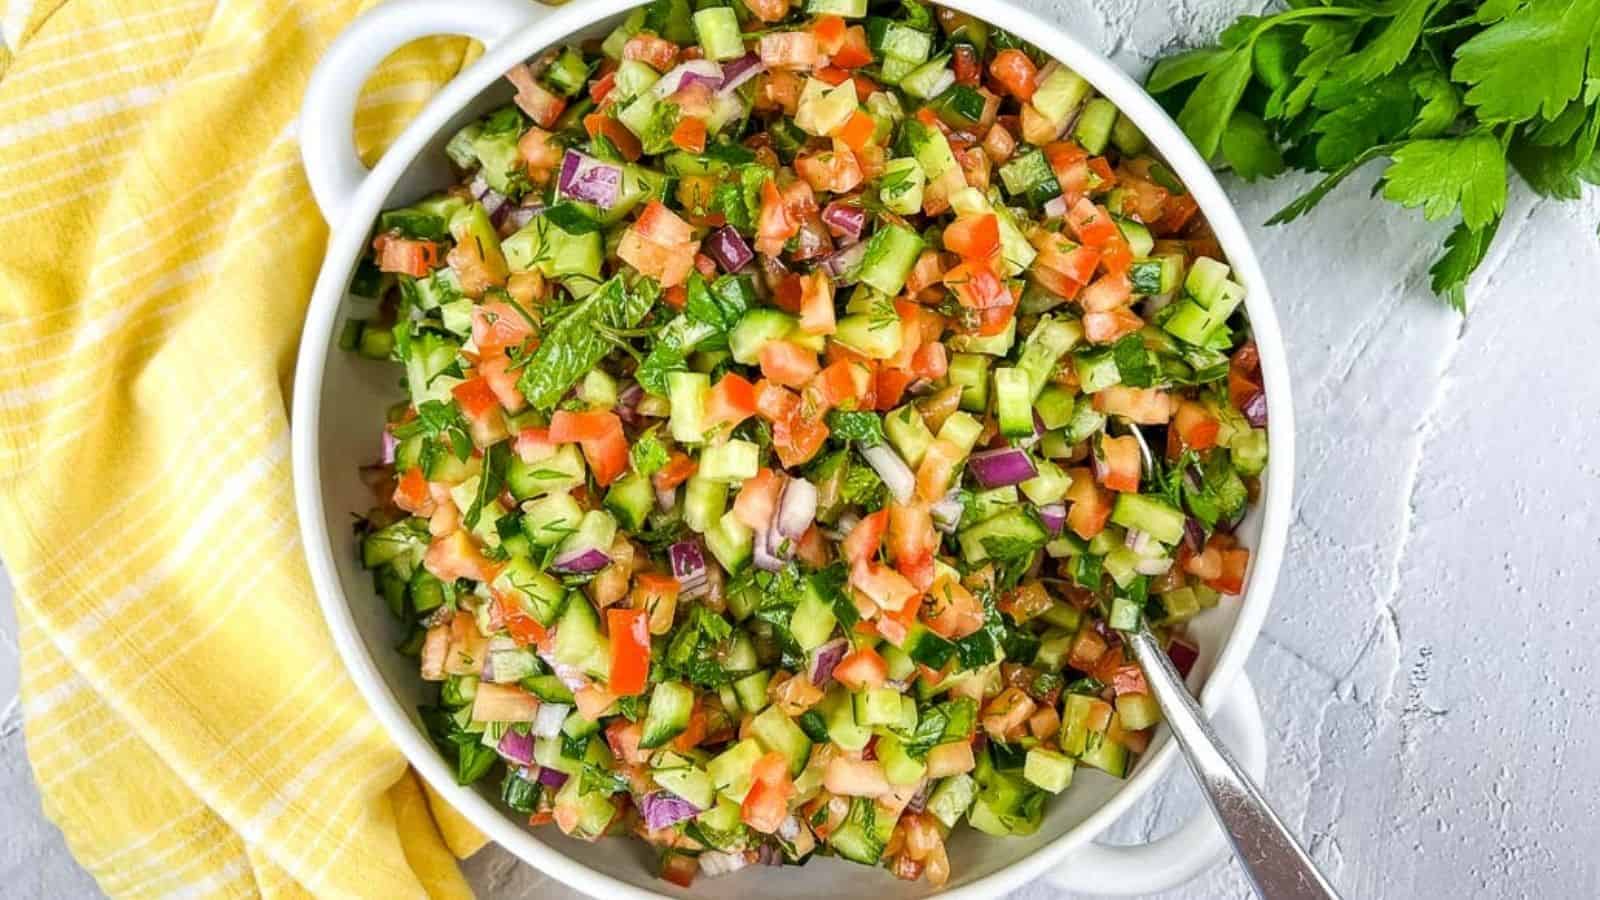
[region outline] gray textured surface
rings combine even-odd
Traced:
[[[1267,712],[1271,760],[1266,792],[1348,897],[1592,897],[1600,894],[1600,865],[1591,847],[1600,786],[1596,678],[1588,654],[1600,631],[1600,468],[1589,442],[1600,435],[1600,374],[1592,347],[1600,326],[1600,202],[1555,206],[1514,191],[1498,243],[1473,286],[1474,314],[1464,322],[1429,299],[1425,271],[1444,230],[1367,199],[1371,170],[1329,199],[1311,219],[1273,230],[1255,226],[1309,182],[1304,177],[1262,187],[1227,181],[1277,294],[1294,377],[1300,449],[1295,521],[1274,608],[1249,666]],[[77,898],[94,891],[40,811],[23,750],[15,697],[15,643],[8,602],[0,607],[0,895]],[[1232,13],[1260,5],[1236,2],[1107,0],[1050,4],[1053,16],[1137,72],[1164,49],[1214,33]],[[1161,788],[1114,827],[1110,840],[1128,842],[1166,833],[1200,802],[1187,773],[1176,767]],[[492,847],[467,864],[483,896],[519,898],[569,895]],[[1172,897],[1243,898],[1250,892],[1235,865],[1211,871]],[[1038,883],[1017,896],[1040,899],[1054,893]]]

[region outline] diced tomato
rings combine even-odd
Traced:
[[[1077,298],[1084,311],[1092,313],[1107,312],[1126,306],[1132,300],[1132,289],[1131,284],[1125,275],[1108,275],[1101,277],[1087,286]]]
[[[1103,530],[1111,512],[1110,495],[1096,483],[1090,470],[1084,467],[1075,467],[1067,470],[1071,483],[1065,499],[1071,504],[1068,512],[1067,525],[1076,535],[1085,540],[1091,539]]]
[[[945,249],[955,253],[967,262],[989,263],[997,256],[1000,248],[998,220],[994,212],[959,216],[944,229],[943,240]]]
[[[639,216],[633,227],[641,236],[664,246],[674,246],[690,242],[693,238],[693,228],[659,200],[653,198]]]
[[[642,143],[629,129],[616,119],[604,113],[597,112],[586,115],[583,119],[583,125],[591,138],[604,137],[630,162],[637,161],[642,154]]]
[[[385,233],[375,238],[373,245],[378,254],[379,271],[406,274],[415,277],[426,277],[439,262],[439,247],[434,242],[400,238]]]
[[[615,79],[616,71],[613,63],[612,68],[590,82],[588,89],[591,100],[597,105],[602,105],[607,97],[615,89]]]
[[[759,469],[755,477],[745,480],[734,503],[733,510],[736,519],[747,527],[753,529],[765,529],[770,527],[783,485],[783,478],[771,469],[764,467]]]
[[[682,451],[674,451],[665,465],[651,476],[652,484],[657,490],[671,490],[683,483],[697,471],[699,463]]]
[[[1102,436],[1096,450],[1099,467],[1099,479],[1106,488],[1120,492],[1138,492],[1141,467],[1140,451],[1137,438],[1127,435],[1119,437]]]
[[[553,93],[537,81],[526,64],[519,64],[506,72],[506,76],[516,88],[514,103],[533,120],[534,124],[547,129],[553,126],[565,109],[567,101],[562,97]]]
[[[851,584],[875,603],[881,609],[895,612],[919,596],[921,592],[903,575],[896,570],[870,560],[854,563],[850,576]]]
[[[761,35],[757,45],[757,52],[763,63],[770,69],[798,71],[809,71],[815,68],[820,55],[818,41],[813,33],[806,31],[783,31]]]
[[[549,632],[533,617],[518,610],[507,608],[506,604],[502,603],[502,614],[508,633],[519,646],[530,646],[546,647],[550,640]]]
[[[1136,218],[1140,221],[1149,224],[1157,223],[1165,213],[1169,197],[1167,190],[1147,179],[1128,172],[1125,163],[1122,169],[1117,175],[1118,184],[1121,189],[1122,213]]]
[[[486,379],[480,376],[475,376],[454,386],[450,391],[466,417],[470,420],[482,421],[490,414],[499,411],[499,401]]]
[[[685,282],[693,266],[698,243],[694,242],[669,246],[643,236],[636,223],[625,231],[617,249],[617,256],[642,274],[656,278],[663,288],[670,288]]]
[[[887,679],[887,663],[872,647],[863,647],[848,654],[840,660],[833,671],[833,677],[848,689],[852,691],[881,687]]]
[[[956,83],[969,86],[976,87],[981,83],[982,75],[982,67],[973,46],[963,43],[954,45],[952,62]]]
[[[889,410],[899,405],[907,388],[915,380],[915,376],[908,370],[884,366],[878,369],[875,380],[876,409],[881,410]]]
[[[1158,235],[1166,236],[1180,233],[1198,211],[1198,204],[1191,193],[1184,193],[1168,197],[1162,216],[1152,224],[1152,230]]]
[[[1113,385],[1094,394],[1092,402],[1095,409],[1105,413],[1121,416],[1137,424],[1148,425],[1163,425],[1169,421],[1172,413],[1171,396],[1164,391],[1153,388],[1133,388],[1122,385]]]
[[[787,802],[795,793],[795,787],[789,775],[789,761],[782,752],[772,750],[755,763],[751,771],[753,783],[742,804],[741,820],[752,829],[765,833],[775,833],[788,816]]]
[[[618,696],[635,696],[643,693],[649,668],[651,648],[648,626],[648,614],[645,610],[614,607],[606,610],[610,651],[610,666],[607,690]],[[579,597],[572,602],[588,602]]]
[[[420,467],[412,466],[398,480],[393,497],[395,504],[404,511],[417,515],[431,515],[434,506],[427,481]]]
[[[819,370],[816,354],[792,342],[784,340],[774,340],[762,347],[759,358],[762,372],[766,379],[777,384],[796,388],[803,387]]]
[[[854,527],[841,545],[841,551],[845,559],[853,564],[874,559],[889,522],[889,512],[884,508],[876,512],[863,517]]]
[[[1169,456],[1177,457],[1183,449],[1203,450],[1215,447],[1221,424],[1209,413],[1204,405],[1194,401],[1185,400],[1180,402],[1174,414],[1169,436],[1176,440],[1178,453],[1172,453],[1173,441],[1169,440]]]
[[[521,346],[533,333],[533,328],[524,313],[508,303],[499,301],[490,301],[472,307],[472,339],[481,354],[493,353],[508,347]]]
[[[778,22],[787,16],[790,8],[790,0],[742,0],[745,6],[760,20],[764,22]]]
[[[811,460],[821,448],[829,433],[829,428],[821,418],[810,418],[800,415],[798,409],[787,418],[775,423],[773,431],[773,445],[781,463],[787,467],[797,466]]]
[[[703,704],[697,700],[693,707],[688,724],[684,732],[672,740],[671,746],[681,753],[686,753],[696,747],[708,738],[708,718]],[[665,633],[670,630],[671,623],[669,620],[664,631],[652,633]]]
[[[928,446],[917,472],[917,496],[926,501],[935,502],[943,498],[950,489],[956,469],[966,456],[960,448],[948,440],[937,439]]]
[[[931,630],[951,640],[957,640],[979,630],[984,623],[984,613],[980,601],[960,582],[947,576],[936,580],[929,590],[927,601],[924,606],[923,619]]]
[[[800,308],[800,329],[808,334],[817,335],[833,334],[836,329],[834,309],[834,285],[827,272],[819,268],[798,278],[801,289]]]
[[[756,384],[755,395],[756,412],[770,423],[776,423],[788,419],[799,406],[799,398],[791,391],[766,379],[763,379]]]
[[[803,564],[814,569],[821,569],[829,563],[831,542],[825,537],[817,526],[813,525],[804,532],[799,540],[795,550],[797,559]]]
[[[643,734],[643,724],[639,722],[631,722],[625,718],[619,717],[609,724],[605,730],[606,742],[614,757],[626,764],[635,766],[644,764],[648,761],[649,751],[641,751],[640,745]]]
[[[1108,160],[1102,156],[1088,158],[1087,163],[1094,182],[1090,190],[1094,193],[1102,193],[1110,190],[1117,182],[1117,177]]]
[[[602,487],[608,486],[627,470],[629,457],[628,444],[623,432],[619,429],[603,437],[580,442],[580,446],[589,468],[597,483]]]
[[[1204,580],[1208,586],[1225,594],[1236,595],[1243,591],[1244,580],[1249,560],[1249,550],[1242,548],[1234,548],[1220,551],[1221,563],[1221,572],[1218,576]]]
[[[704,149],[707,136],[707,127],[705,121],[699,118],[686,117],[680,119],[671,136],[672,143],[680,149],[690,153],[701,153]]]
[[[706,424],[710,429],[725,424],[736,425],[756,413],[756,393],[754,385],[740,375],[730,372],[725,374],[711,390],[706,402]]]
[[[911,372],[919,378],[936,379],[942,378],[948,370],[948,358],[945,344],[938,342],[930,342],[920,346],[912,358]]]
[[[622,51],[623,59],[640,61],[663,73],[672,68],[679,54],[679,47],[672,42],[648,32],[640,32],[627,40]]]
[[[864,27],[860,25],[851,25],[846,28],[844,37],[839,46],[831,55],[831,65],[847,69],[859,68],[872,62],[873,58],[868,42]]]
[[[933,556],[940,543],[927,504],[914,502],[910,504],[891,503],[889,507],[888,550],[898,569],[919,591],[926,591],[933,583]]]
[[[837,127],[831,134],[855,153],[859,153],[873,142],[876,126],[874,120],[864,112],[856,110],[844,123]],[[844,188],[837,192],[849,190],[849,188]],[[857,166],[859,172],[859,162]]]
[[[465,530],[458,530],[433,540],[424,556],[424,567],[433,575],[443,581],[450,582],[463,577],[478,581],[491,581],[500,568],[482,555]]]
[[[1116,224],[1106,209],[1085,198],[1081,198],[1069,208],[1067,218],[1068,225],[1081,243],[1089,247],[1102,248],[1118,233]]]
[[[615,413],[608,411],[581,411],[557,410],[551,417],[549,432],[549,439],[557,444],[578,442],[605,437],[613,432],[621,430],[621,422]]]
[[[811,30],[817,41],[819,48],[822,53],[830,56],[837,52],[845,40],[847,25],[845,19],[837,15],[819,15],[811,25]]]
[[[510,369],[510,360],[504,352],[484,353],[480,359],[477,372],[487,383],[502,407],[511,412],[516,412],[522,409],[526,402],[517,385],[521,373]]]
[[[551,133],[537,126],[531,126],[518,141],[518,154],[531,178],[538,184],[547,184],[554,173],[559,169],[565,149],[554,139]]]
[[[1125,277],[1130,268],[1133,260],[1133,253],[1131,247],[1118,228],[1101,249],[1101,265],[1107,274],[1116,277]]]
[[[998,83],[1019,100],[1027,101],[1032,98],[1035,88],[1035,79],[1037,68],[1029,57],[1019,49],[1009,48],[999,52],[990,63],[990,73]]]
[[[513,449],[525,463],[533,463],[548,458],[554,454],[557,445],[549,438],[548,429],[531,426],[522,429],[515,438]]]
[[[674,310],[683,310],[687,303],[687,284],[678,284],[664,290],[662,297],[663,302]]]
[[[1092,343],[1111,343],[1142,328],[1145,322],[1136,314],[1126,308],[1118,308],[1113,310],[1086,314],[1082,319],[1086,338]]]
[[[666,852],[662,859],[660,877],[664,880],[683,888],[691,887],[699,869],[699,859],[695,856],[680,852]]]
[[[798,233],[800,225],[800,217],[793,216],[786,205],[783,196],[772,179],[768,179],[762,187],[762,201],[758,219],[756,246],[757,251],[769,257],[777,257],[782,251],[784,244]]]
[[[969,308],[981,310],[1011,305],[1013,299],[1006,290],[1004,284],[992,269],[967,263],[961,263],[947,271],[943,278],[944,284],[952,290],[961,304]]]
[[[1006,330],[1015,312],[1015,302],[1014,297],[1007,305],[989,307],[978,311],[978,324],[977,333],[982,336],[991,336],[999,334]]]
[[[831,149],[818,152],[800,154],[795,161],[796,172],[814,190],[840,194],[848,192],[861,185],[863,174],[852,148],[844,141],[836,139]]]
[[[852,364],[844,360],[839,360],[820,370],[808,385],[807,390],[814,399],[819,408],[817,414],[824,410],[836,408],[848,404],[853,406],[858,399],[856,382]]]

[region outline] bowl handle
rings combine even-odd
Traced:
[[[1070,853],[1060,869],[1044,876],[1058,889],[1089,894],[1124,896],[1153,894],[1182,885],[1212,866],[1229,851],[1228,840],[1207,805],[1202,802],[1179,829],[1167,836],[1139,845],[1115,846],[1094,842]],[[1215,726],[1251,777],[1260,784],[1265,774],[1266,746],[1263,720],[1257,695],[1248,678],[1241,673],[1214,719]]]
[[[303,162],[315,200],[329,224],[339,223],[349,202],[369,173],[358,157],[354,142],[353,126],[358,96],[367,77],[388,55],[414,39],[440,35],[460,35],[478,39],[489,47],[545,15],[549,8],[527,0],[389,0],[358,16],[329,47],[312,73],[302,107],[299,126]]]

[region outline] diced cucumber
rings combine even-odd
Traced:
[[[937,437],[954,445],[965,454],[969,454],[982,434],[983,425],[968,413],[958,411],[949,415],[941,427]]]
[[[828,838],[828,845],[841,857],[866,865],[876,865],[881,857],[895,825],[896,818],[876,809],[875,801],[870,798],[858,797],[853,800],[850,812],[846,819]]]
[[[736,680],[733,684],[733,692],[741,710],[746,713],[753,714],[759,712],[768,705],[767,694],[771,676],[767,670],[758,670]]]
[[[959,166],[948,141],[942,132],[912,117],[901,125],[906,146],[921,166],[929,182],[938,182],[951,172],[960,172]]]
[[[1239,431],[1229,443],[1230,457],[1235,469],[1243,475],[1259,475],[1266,466],[1268,455],[1267,434],[1265,429],[1253,428],[1247,431]]]
[[[519,609],[547,627],[553,625],[565,600],[565,590],[559,582],[548,574],[539,571],[527,558],[513,557],[496,577],[491,586],[503,596],[512,599]]]
[[[941,670],[955,652],[955,645],[945,638],[918,622],[909,627],[901,649],[909,661],[936,670]]]
[[[989,356],[975,353],[954,353],[951,358],[948,367],[947,376],[951,384],[959,385],[963,388],[960,400],[960,409],[981,413],[986,410],[988,393],[988,371],[992,361]]]
[[[748,563],[753,552],[754,532],[737,519],[733,511],[729,510],[718,519],[715,525],[704,533],[705,543],[715,559],[730,573],[737,573]]]
[[[522,523],[523,531],[534,545],[542,547],[552,546],[564,540],[576,530],[584,515],[582,507],[567,492],[553,492],[525,503]]]
[[[978,793],[968,815],[968,821],[974,828],[987,834],[1000,837],[1033,834],[1042,820],[1042,811],[1045,794],[1030,785],[1022,778],[1016,775],[996,772],[990,775]]]
[[[867,14],[868,4],[867,0],[807,0],[805,9],[807,13],[814,15],[836,15],[846,18],[864,18]]]
[[[674,371],[667,374],[668,397],[671,407],[670,432],[675,441],[686,444],[699,444],[705,441],[705,405],[710,392],[710,380],[707,374],[692,372]]]
[[[1065,66],[1058,66],[1041,80],[1030,101],[1034,108],[1053,124],[1059,132],[1090,94],[1090,87],[1087,81]]]
[[[877,185],[879,199],[889,211],[904,215],[912,215],[920,212],[923,204],[926,175],[917,160],[911,157],[901,157],[887,161]]]
[[[1098,96],[1087,103],[1078,117],[1073,129],[1074,138],[1090,155],[1099,155],[1105,150],[1118,114],[1115,105],[1108,99]]]
[[[1007,511],[1009,507],[1015,506],[1019,501],[1019,492],[1017,486],[1009,485],[977,492],[973,497],[973,521],[982,522]]]
[[[1121,375],[1113,355],[1108,348],[1075,354],[1074,361],[1080,387],[1085,394],[1092,394],[1121,383]]]
[[[1153,726],[1162,720],[1159,704],[1151,695],[1144,693],[1121,693],[1116,696],[1115,702],[1118,718],[1124,729],[1131,731],[1140,731]]]
[[[1117,216],[1113,216],[1113,220],[1117,225],[1122,236],[1128,243],[1130,249],[1135,257],[1146,257],[1154,250],[1154,239],[1148,227],[1143,224],[1132,219]]]
[[[1174,253],[1135,260],[1130,264],[1128,278],[1135,294],[1156,296],[1169,294],[1176,290],[1183,273],[1183,257]]]
[[[616,519],[609,513],[603,510],[588,510],[579,521],[575,531],[562,540],[559,547],[558,556],[577,555],[589,550],[597,550],[608,554],[616,536],[617,528]]]
[[[752,770],[765,752],[759,742],[751,737],[740,741],[710,761],[707,766],[707,772],[718,792],[737,803],[742,803],[753,782]]]
[[[1063,501],[1070,486],[1070,479],[1060,467],[1048,460],[1036,460],[1037,473],[1035,477],[1023,482],[1020,486],[1021,490],[1035,505],[1042,506]]]
[[[949,67],[949,55],[941,55],[922,64],[899,79],[899,87],[909,96],[920,99],[927,100],[941,93],[954,82],[954,76]]]
[[[1115,777],[1122,778],[1126,774],[1128,754],[1125,746],[1109,739],[1103,734],[1091,733],[1088,737],[1087,746],[1084,752],[1079,758],[1080,763],[1099,769]]]
[[[837,321],[833,339],[866,357],[874,359],[887,359],[895,355],[902,345],[903,333],[898,318],[863,313],[844,316]]]
[[[1142,153],[1147,145],[1147,140],[1137,126],[1125,115],[1119,114],[1111,132],[1111,143],[1125,156],[1136,156]]]
[[[704,479],[726,483],[740,481],[755,477],[759,469],[759,447],[754,443],[741,439],[731,439],[721,444],[708,447],[701,453],[698,475]]]
[[[581,595],[572,598],[566,603],[554,638],[553,656],[560,663],[578,668],[590,677],[603,678],[609,676],[610,646],[608,638],[600,632],[598,615],[592,605]]]
[[[572,490],[586,481],[586,469],[579,448],[573,444],[559,446],[552,456],[530,463],[524,461],[519,455],[513,454],[508,465],[506,479],[507,488],[518,501],[526,500],[547,492]]]
[[[617,812],[617,807],[604,792],[595,790],[584,792],[578,788],[586,779],[570,777],[557,794],[555,804],[562,808],[576,808],[578,815],[569,835],[581,839],[591,840],[601,837]]]
[[[1053,384],[1045,387],[1035,400],[1035,409],[1046,430],[1053,431],[1064,427],[1071,421],[1076,405],[1076,395],[1065,388]]]
[[[897,690],[886,688],[869,688],[856,693],[852,697],[855,719],[858,724],[865,727],[893,725],[901,719],[901,695]]]
[[[984,543],[996,539],[1011,542],[1024,542],[1040,547],[1049,539],[1044,527],[1022,509],[1013,506],[1002,513],[963,530],[959,535],[963,556],[969,564],[977,565],[990,557]]]
[[[926,762],[912,757],[898,738],[892,735],[885,735],[880,737],[876,746],[877,759],[882,766],[887,780],[891,785],[902,786],[916,783],[922,779],[927,770]]]
[[[993,374],[997,416],[1002,434],[1012,438],[1032,436],[1034,431],[1031,378],[1027,372],[1019,368],[1003,367],[994,370]]]
[[[1026,780],[1036,786],[1054,794],[1059,794],[1070,785],[1075,764],[1073,759],[1060,753],[1039,747],[1028,750],[1023,775]]]
[[[732,7],[708,7],[697,11],[692,15],[693,26],[706,58],[719,61],[742,57],[746,53],[736,14]]]
[[[836,627],[837,620],[830,603],[822,595],[812,580],[808,579],[790,619],[790,632],[802,650],[808,653],[828,641]]]
[[[913,471],[920,465],[929,445],[933,442],[934,436],[913,404],[906,404],[884,416],[884,431],[889,442]]]
[[[770,342],[784,339],[797,329],[798,322],[795,317],[777,310],[766,308],[748,310],[728,335],[728,342],[734,361],[744,365],[759,365],[760,351]]]
[[[1006,328],[998,334],[990,336],[982,336],[975,333],[956,334],[947,339],[950,349],[956,353],[973,354],[981,354],[998,357],[1006,356],[1010,351],[1015,339],[1017,319],[1013,317],[1007,324]]]
[[[1036,207],[1040,206],[1061,193],[1060,185],[1045,155],[1038,148],[1031,148],[1014,157],[999,168],[1000,178],[1009,196],[1022,200]]]
[[[847,751],[861,751],[873,737],[870,729],[856,722],[852,696],[840,686],[834,686],[815,707],[824,718],[830,742]]]
[[[770,705],[752,720],[750,733],[768,752],[775,751],[782,753],[788,759],[791,776],[798,776],[805,768],[813,746],[810,740],[796,723],[776,705]]]
[[[658,753],[651,770],[651,777],[664,789],[704,810],[710,810],[716,803],[716,792],[710,776],[690,759],[672,752]]]
[[[893,223],[879,227],[868,241],[858,274],[859,281],[875,288],[884,294],[892,297],[900,292],[925,245],[920,236],[908,228]]]
[[[648,515],[655,505],[654,490],[650,479],[637,472],[629,472],[611,485],[604,499],[604,505],[617,519],[620,526],[629,531],[637,531],[643,528]]]
[[[1083,338],[1082,326],[1077,321],[1046,316],[1040,319],[1031,333],[1024,340],[1017,367],[1027,373],[1031,391],[1030,400],[1038,397],[1052,376],[1060,359]]]
[[[869,23],[869,38],[877,36],[870,44],[884,56],[912,63],[920,63],[928,59],[933,43],[929,34],[898,22],[876,19]]]
[[[1154,496],[1129,493],[1120,493],[1110,515],[1113,522],[1126,528],[1136,528],[1169,546],[1173,546],[1183,539],[1185,517],[1183,512]]]
[[[948,829],[953,829],[972,804],[976,796],[978,788],[977,782],[968,774],[958,774],[941,780],[928,798],[926,809]]]
[[[576,234],[567,232],[542,215],[505,239],[502,246],[508,267],[513,272],[537,271],[547,277],[565,281],[570,278],[573,285],[586,281],[592,284],[599,284],[604,253],[599,231]]]
[[[683,516],[684,524],[695,532],[703,534],[710,530],[724,516],[728,487],[727,483],[710,480],[697,473],[689,478],[686,484]]]

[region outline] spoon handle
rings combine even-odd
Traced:
[[[1148,683],[1202,788],[1258,895],[1269,900],[1338,900],[1339,896],[1246,775],[1210,725],[1167,656],[1146,628],[1122,635],[1145,672]]]

